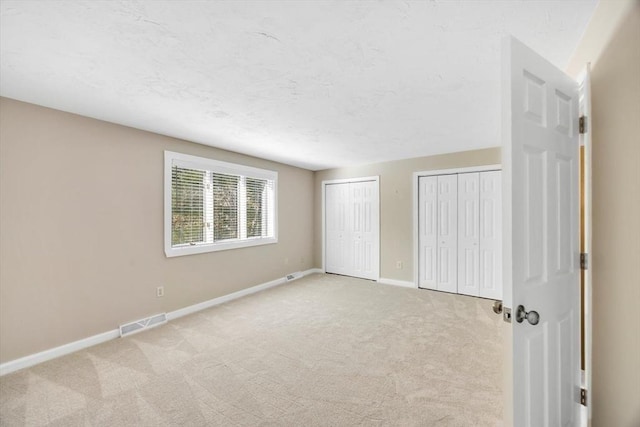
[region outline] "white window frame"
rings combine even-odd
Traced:
[[[278,238],[278,189],[278,172],[267,170],[190,155],[165,150],[164,155],[164,235],[165,253],[167,257],[172,257],[225,250],[278,243]],[[273,196],[273,237],[261,237],[247,238],[244,225],[239,228],[240,238],[208,243],[201,243],[194,245],[172,246],[172,169],[174,165],[230,175],[242,176],[242,181],[247,177],[274,181]],[[247,202],[240,193],[239,208],[239,225],[243,224],[242,219],[246,214],[241,207]],[[241,186],[243,192],[245,187]],[[267,214],[263,210],[263,215]]]

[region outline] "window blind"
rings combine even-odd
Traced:
[[[217,241],[229,239],[237,239],[241,237],[239,231],[239,206],[238,201],[239,197],[241,177],[214,173],[212,175],[211,182],[213,194],[213,206],[212,210],[213,216],[213,241]]]
[[[172,171],[172,185],[171,189],[172,197],[172,203],[171,207],[172,211],[172,245],[194,244],[203,241],[204,237],[205,216],[204,201],[204,182],[205,172],[200,170],[183,168],[175,166]]]

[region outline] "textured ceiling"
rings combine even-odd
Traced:
[[[495,146],[500,144],[500,41],[509,32],[562,68],[566,66],[597,4],[597,0],[517,1],[246,1],[230,2],[176,1],[1,1],[0,56],[0,94],[8,97],[315,170]]]

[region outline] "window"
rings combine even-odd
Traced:
[[[273,243],[277,243],[276,216],[277,172],[217,161],[210,159],[165,151],[165,253],[169,257]]]

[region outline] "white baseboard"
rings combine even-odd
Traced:
[[[63,345],[1,364],[0,365],[0,376],[50,360],[99,344],[120,337],[119,329],[114,329],[109,331]]]
[[[394,279],[383,278],[379,278],[378,283],[397,286],[404,287],[413,288],[417,288],[417,287],[413,282],[396,280]]]
[[[120,337],[119,329],[115,329],[99,334],[30,355],[0,364],[0,376],[1,376],[78,351]],[[167,313],[167,320],[169,321],[181,317],[248,295],[273,287],[286,283],[286,279],[283,277],[278,279],[223,296],[190,306]],[[302,277],[312,274],[324,272],[320,269],[314,268],[302,272]]]
[[[169,321],[218,305],[264,290],[286,283],[286,279],[284,277],[258,285],[216,298],[199,303],[167,313],[167,320]]]

